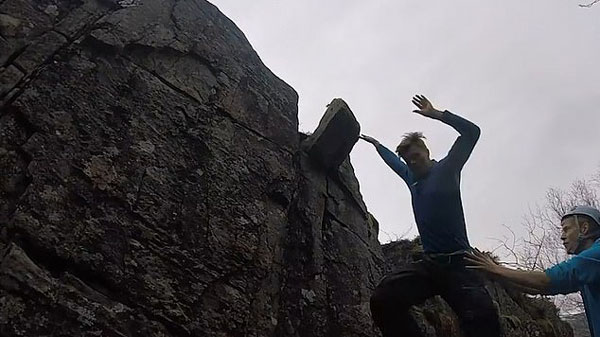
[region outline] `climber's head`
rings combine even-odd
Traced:
[[[425,138],[421,132],[412,132],[404,135],[401,142],[396,149],[396,153],[403,159],[414,174],[418,177],[426,175],[432,165],[432,162],[430,158],[430,153],[424,141]]]
[[[591,246],[600,236],[600,212],[598,209],[588,206],[576,206],[565,214],[562,218],[561,225],[562,230],[561,235],[561,239],[568,254],[577,254]]]

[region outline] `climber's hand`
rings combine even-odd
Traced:
[[[378,145],[380,144],[379,141],[372,137],[362,134],[358,137],[374,145]]]
[[[465,267],[472,269],[477,269],[489,272],[493,271],[499,265],[488,255],[483,253],[477,249],[475,249],[467,254],[464,259],[470,264]]]
[[[412,112],[431,118],[436,119],[441,119],[443,115],[443,112],[438,110],[434,108],[432,104],[425,96],[421,95],[415,95],[412,99],[412,103],[419,109]]]

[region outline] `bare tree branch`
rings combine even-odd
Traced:
[[[398,241],[402,239],[405,239],[410,232],[413,228],[413,227],[412,223],[411,226],[409,226],[407,230],[400,234],[395,233],[390,233],[385,231],[381,229],[379,229],[379,231],[387,236],[389,242],[393,242]]]
[[[600,2],[600,0],[594,0],[593,2],[586,4],[579,4],[579,7],[588,8],[592,7],[595,4],[599,2]]]
[[[515,262],[512,263],[504,263],[507,264],[512,264],[518,266],[520,265],[520,260],[519,255],[517,252],[517,237],[513,230],[509,227],[504,224],[502,226],[511,233],[512,238],[511,239],[510,243],[509,240],[505,235],[502,240],[491,238],[493,240],[498,242],[499,246],[495,247],[492,251],[492,253],[501,248],[503,248],[505,252],[507,252],[511,255]]]

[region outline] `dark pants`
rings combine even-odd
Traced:
[[[421,304],[427,299],[439,294],[452,308],[460,319],[461,326],[467,337],[484,336],[495,337],[500,335],[500,327],[497,312],[480,276],[475,272],[464,268],[461,261],[452,263],[438,262],[428,258],[414,263],[403,269],[389,274],[383,278],[371,297],[371,311],[373,319],[385,337],[421,336],[417,326],[409,314],[408,310],[412,305]]]

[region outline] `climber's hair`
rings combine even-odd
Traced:
[[[420,132],[412,132],[404,134],[401,143],[396,147],[396,153],[400,156],[407,151],[410,146],[415,145],[427,149],[424,140],[426,137]]]

